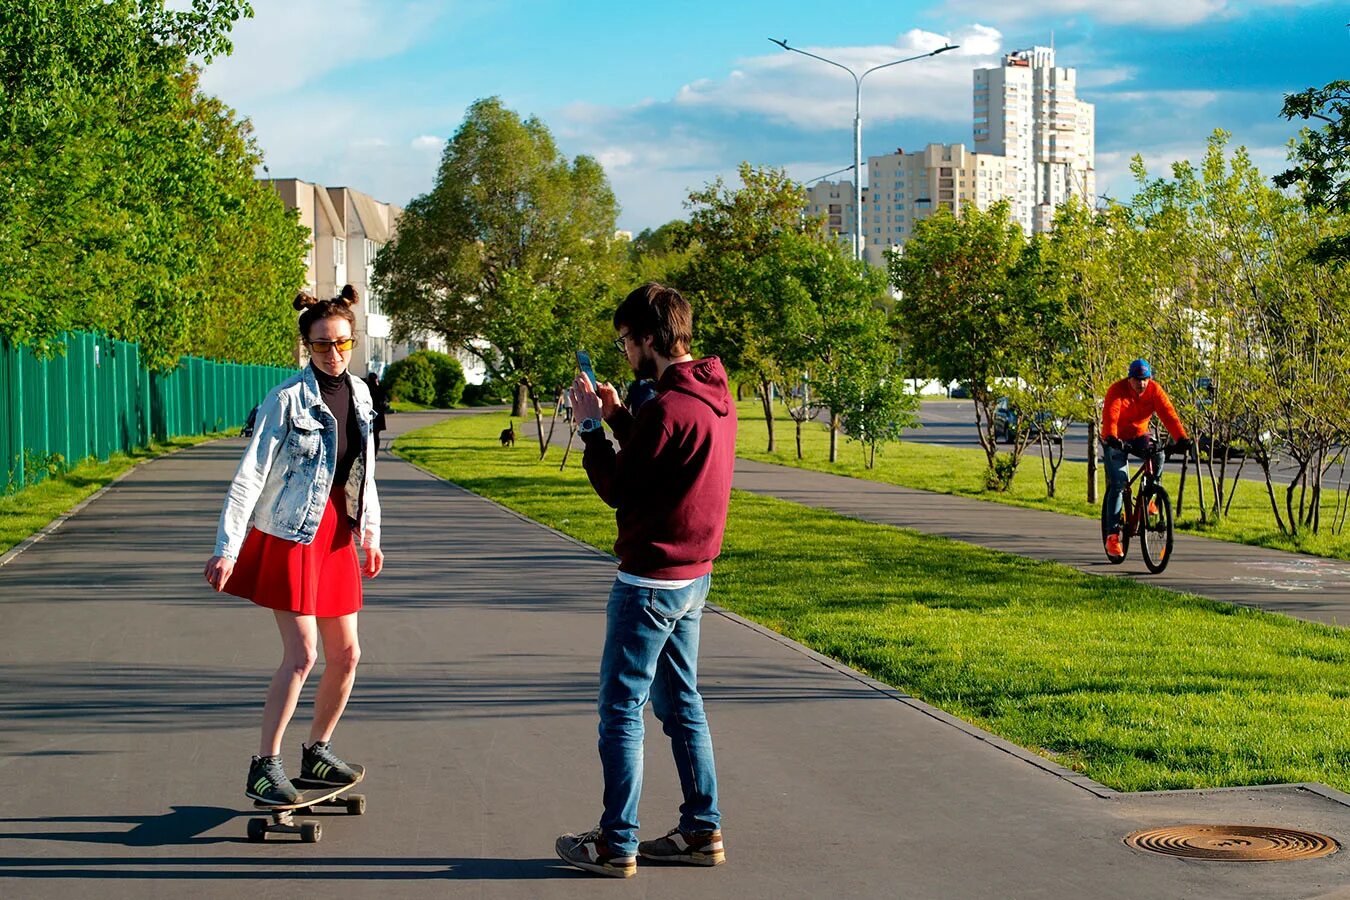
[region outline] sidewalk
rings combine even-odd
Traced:
[[[379,478],[386,517],[387,573],[369,584],[356,692],[335,742],[341,753],[368,766],[366,817],[325,816],[322,843],[245,843],[244,766],[255,747],[263,692],[280,654],[269,615],[234,597],[212,594],[201,578],[223,492],[241,449],[235,441],[200,446],[144,465],[0,572],[0,897],[219,897],[328,893],[349,897],[577,898],[618,891],[627,897],[727,898],[1329,898],[1350,883],[1350,853],[1283,865],[1190,863],[1133,852],[1121,839],[1135,829],[1189,822],[1258,823],[1350,836],[1350,798],[1296,788],[1115,795],[728,614],[705,619],[702,677],[718,755],[729,862],[712,870],[645,865],[629,883],[617,884],[562,867],[551,852],[555,835],[595,824],[600,793],[594,702],[605,593],[614,571],[609,558],[394,459],[382,459]],[[678,790],[665,739],[650,717],[643,834],[662,834],[675,820]],[[313,680],[286,741],[291,764],[305,733]],[[396,430],[430,423],[435,414],[392,416]]]

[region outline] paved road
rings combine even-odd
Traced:
[[[973,402],[966,400],[922,401],[920,412],[920,428],[906,430],[904,436],[906,440],[970,449],[979,449]],[[1064,462],[1070,464],[1086,464],[1088,429],[1086,423],[1074,423],[1066,432],[1064,447]],[[1254,462],[1243,465],[1242,459],[1234,458],[1227,461],[1227,478],[1239,477],[1259,482],[1265,481],[1260,469]],[[1288,484],[1296,472],[1296,468],[1285,461],[1276,465],[1273,472],[1273,480],[1277,483]],[[1026,453],[1038,457],[1043,450],[1034,442],[1028,445]],[[1180,463],[1179,459],[1168,464],[1168,471],[1179,472]]]
[[[0,898],[63,898],[97,893],[100,898],[283,896],[577,898],[612,890],[646,898],[1158,898],[1328,898],[1350,882],[1350,852],[1304,863],[1252,866],[1179,862],[1131,851],[1120,838],[1136,828],[1193,821],[1279,824],[1350,837],[1350,797],[1295,788],[1122,796],[1113,794],[729,615],[709,615],[703,641],[703,679],[718,749],[730,863],[714,871],[647,866],[622,887],[561,867],[550,852],[555,834],[594,823],[600,791],[593,703],[610,559],[395,460],[381,464],[380,482],[387,512],[388,574],[371,583],[362,626],[364,656],[353,703],[336,740],[340,751],[370,766],[368,816],[327,818],[321,844],[246,843],[241,779],[256,738],[260,702],[279,649],[267,613],[206,589],[199,576],[239,441],[195,447],[143,466],[0,572]],[[646,834],[662,832],[674,818],[677,788],[663,740],[652,727],[643,814]],[[394,416],[396,430],[434,417]],[[297,753],[304,716],[286,742]]]
[[[1160,576],[1147,573],[1136,545],[1119,567],[1106,562],[1096,520],[925,491],[792,467],[737,459],[735,487],[833,511],[864,520],[913,529],[1019,555],[1066,564],[1090,573],[1138,578],[1150,584],[1329,624],[1350,625],[1350,562],[1282,552],[1183,534],[1176,535],[1172,561]],[[525,433],[535,440],[533,422],[524,424]],[[555,443],[566,444],[568,434],[555,433]]]

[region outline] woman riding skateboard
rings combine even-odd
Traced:
[[[375,414],[366,383],[348,374],[355,322],[356,291],[348,284],[334,300],[319,300],[303,292],[295,300],[301,336],[310,354],[310,365],[271,391],[259,408],[254,432],[228,491],[219,524],[216,548],[203,573],[211,586],[272,610],[283,644],[283,658],[271,681],[264,708],[259,752],[249,766],[245,794],[260,802],[279,805],[295,802],[299,794],[282,767],[281,745],[301,690],[317,658],[316,646],[322,642],[325,665],[317,692],[309,743],[302,744],[301,779],[323,785],[343,785],[357,780],[357,772],[334,753],[329,741],[349,698],[359,657],[357,614],[362,605],[361,574],[374,578],[381,571],[380,508],[374,477],[375,450],[371,425]],[[365,552],[365,566],[358,564],[357,541]]]

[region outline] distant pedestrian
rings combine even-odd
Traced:
[[[378,373],[370,372],[366,377],[366,384],[371,396],[371,400],[374,412],[371,428],[374,436],[374,446],[377,453],[381,447],[381,437],[387,426],[386,414],[390,411],[390,403],[387,391],[383,388]]]
[[[639,379],[654,379],[656,391],[635,416],[624,407],[614,387],[606,382],[594,390],[586,376],[576,378],[571,392],[585,446],[583,465],[598,496],[617,511],[619,571],[609,593],[599,692],[599,751],[604,777],[603,810],[598,826],[583,834],[565,834],[556,839],[555,852],[570,865],[604,875],[626,877],[636,874],[636,853],[653,860],[711,866],[725,862],[712,742],[696,675],[701,616],[709,590],[712,564],[720,553],[734,467],[737,418],[723,367],[717,357],[692,358],[692,312],[678,291],[649,282],[632,291],[615,311],[616,342]],[[643,710],[649,698],[669,738],[684,798],[677,827],[660,838],[639,843],[637,812],[643,773]],[[618,453],[603,433],[602,417],[620,443]]]
[[[354,340],[356,291],[348,284],[337,298],[321,301],[304,293],[296,298],[300,333],[311,355],[310,365],[271,391],[260,406],[254,432],[230,486],[220,519],[216,547],[203,573],[213,587],[272,609],[283,644],[283,660],[272,678],[264,709],[259,753],[250,762],[245,793],[264,804],[294,803],[298,793],[285,773],[281,755],[283,737],[322,641],[325,665],[317,692],[309,742],[302,745],[301,778],[328,785],[351,784],[357,771],[334,753],[329,742],[349,698],[359,657],[357,614],[362,605],[361,575],[376,577],[384,565],[380,546],[380,509],[374,476],[373,410],[367,385],[347,372]],[[366,554],[364,567],[359,565],[354,536]]]

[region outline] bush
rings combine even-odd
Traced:
[[[993,466],[985,471],[985,486],[986,490],[997,492],[1007,492],[1016,474],[1019,461],[1013,454],[1001,454],[996,455]]]
[[[449,355],[435,351],[420,350],[403,359],[391,364],[385,378],[391,398],[441,408],[452,408],[459,403],[465,387],[465,377],[460,363]]]
[[[513,391],[512,386],[500,380],[489,380],[477,385],[471,384],[466,386],[463,391],[463,402],[470,406],[478,406],[497,405],[510,402]]]
[[[385,380],[391,400],[409,401],[426,406],[432,405],[436,398],[436,371],[421,351],[394,363],[389,368]]]
[[[449,355],[432,351],[424,351],[435,372],[435,406],[442,408],[452,408],[460,403],[466,384],[466,379],[461,364]]]

